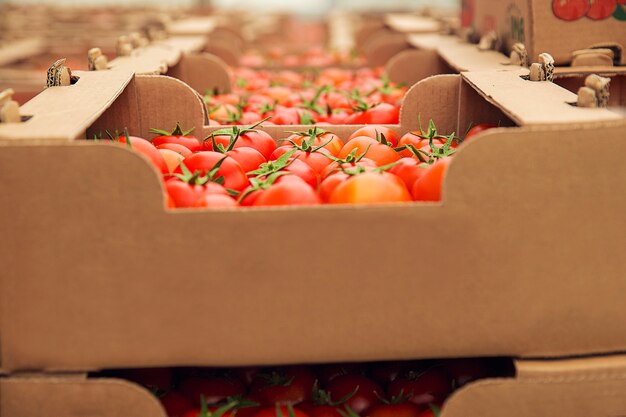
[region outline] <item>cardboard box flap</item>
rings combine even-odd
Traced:
[[[0,66],[3,66],[44,52],[45,46],[43,39],[39,38],[30,38],[8,42],[0,47]]]
[[[624,122],[602,126],[570,125],[562,128],[500,129],[480,136],[458,152],[445,178],[443,203],[242,210],[165,210],[161,178],[143,157],[121,146],[80,142],[35,146],[0,145],[0,195],[4,200],[0,229],[7,231],[0,243],[2,273],[2,369],[72,370],[155,365],[232,365],[399,359],[458,356],[553,356],[626,350],[624,333],[614,331],[626,321],[624,303],[626,259],[623,255],[626,203]],[[398,258],[398,248],[410,248],[427,232],[429,248],[465,248],[446,262],[386,262]],[[604,155],[602,164],[588,164],[589,132],[602,148],[614,150]],[[301,262],[302,249],[313,245],[319,262]],[[46,176],[46,187],[32,194],[31,179]],[[420,332],[407,331],[407,323],[420,322]],[[604,244],[590,251],[589,237]],[[168,112],[156,103],[148,112]],[[294,230],[286,244],[267,242],[285,242],[285,230]],[[291,294],[277,302],[276,294]],[[371,242],[394,242],[388,245],[375,245]],[[301,228],[303,218],[311,227]]]
[[[30,417],[35,416],[46,417],[95,416],[118,417],[167,417],[165,412],[154,395],[137,385],[125,381],[114,379],[89,379],[73,377],[14,377],[0,379],[0,415],[6,417]]]
[[[168,67],[174,65],[179,62],[182,54],[181,50],[167,45],[159,44],[153,44],[146,47],[135,49],[130,56],[122,56],[115,59],[109,63],[109,67],[114,70],[129,71],[139,74],[158,74],[165,73]]]
[[[458,37],[450,35],[432,34],[420,34],[418,35],[409,35],[408,40],[411,45],[419,49],[432,49],[437,50],[440,56],[453,68],[459,72],[470,71],[486,71],[490,70],[499,71],[520,71],[519,66],[508,65],[509,58],[505,55],[499,52],[491,50],[487,51],[482,51],[478,49],[476,45],[465,42]]]
[[[203,17],[188,18],[172,22],[167,25],[167,30],[170,35],[205,35],[210,33],[217,25],[217,18],[209,16],[201,16]]]
[[[206,43],[206,37],[201,35],[190,35],[188,36],[173,36],[161,41],[156,42],[156,44],[165,46],[173,49],[178,50],[184,53],[195,52],[200,52],[204,47]]]
[[[21,123],[11,124],[0,124],[0,139],[18,140],[31,139],[62,139],[69,140],[84,135],[85,130],[101,116],[117,99],[134,77],[132,72],[118,70],[90,72],[78,71],[74,73],[80,78],[76,84],[69,86],[48,88],[21,107],[21,116],[30,116],[29,120]]]
[[[577,101],[577,94],[565,89],[554,83],[546,82],[532,82],[520,77],[516,72],[465,72],[461,76],[487,100],[499,108],[520,126],[527,125],[584,122],[597,122],[624,119],[622,114],[604,108],[581,108],[574,105]]]
[[[410,14],[398,13],[385,14],[384,20],[385,24],[394,31],[405,33],[437,32],[441,27],[440,23],[436,20],[432,18]]]
[[[572,417],[605,416],[622,416],[626,414],[626,375],[623,358],[608,357],[603,359],[580,359],[568,361],[543,361],[544,372],[531,377],[518,374],[518,378],[512,379],[488,380],[470,384],[453,395],[446,403],[441,416],[447,417],[539,417],[567,416]],[[517,367],[524,367],[523,360]],[[554,373],[547,370],[554,367]]]

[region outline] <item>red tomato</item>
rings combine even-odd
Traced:
[[[487,130],[498,127],[497,125],[489,124],[478,124],[480,125],[473,126],[467,133],[463,142],[464,143],[480,133]]]
[[[187,412],[183,417],[211,417],[216,415],[216,411],[221,407],[213,406],[209,406],[211,407],[207,407],[207,413],[203,414],[201,409],[194,409]],[[238,410],[229,410],[224,412],[219,417],[232,417],[239,416]]]
[[[179,388],[180,392],[188,398],[194,404],[199,405],[203,396],[207,404],[214,404],[222,401],[229,397],[239,396],[245,394],[245,386],[237,379],[233,379],[222,377],[209,377],[205,378],[199,377],[191,377],[181,381]]]
[[[234,145],[234,149],[245,147],[253,148],[259,151],[266,160],[277,147],[276,143],[268,133],[263,131],[256,131],[246,132],[241,134]],[[225,135],[216,135],[212,137],[208,137],[204,142],[204,148],[210,151],[214,150],[213,138],[216,144],[218,144],[227,149],[231,140],[231,135],[223,134]]]
[[[309,368],[294,366],[279,370],[273,370],[269,372],[256,374],[250,387],[252,395],[263,405],[286,404],[296,404],[311,399],[315,377]],[[292,177],[294,179],[276,183],[262,193],[256,200],[254,205],[286,205],[309,204],[320,204],[316,194],[307,184]]]
[[[581,18],[586,15],[590,7],[590,3],[589,0],[553,0],[552,5],[554,15],[559,18],[566,21],[572,21],[577,20]]]
[[[142,138],[131,136],[128,138],[130,141],[130,146],[127,145],[127,140],[126,136],[120,136],[118,144],[122,144],[143,155],[149,159],[152,163],[160,172],[165,174],[169,173],[169,169],[162,155],[156,147],[148,141]]]
[[[169,149],[158,149],[166,163],[168,170],[170,173],[174,172],[184,158],[181,154]]]
[[[424,407],[429,404],[443,402],[452,389],[452,380],[442,371],[435,369],[420,372],[412,372],[400,377],[396,379],[388,385],[387,391],[388,397],[398,397],[403,395],[407,397],[410,402]]]
[[[194,207],[213,208],[234,208],[239,206],[236,200],[232,197],[228,195],[214,194],[204,194],[194,205]]]
[[[319,188],[318,193],[323,203],[328,203],[333,192],[340,184],[347,180],[350,176],[343,172],[340,171],[328,176],[321,181]]]
[[[325,144],[324,148],[328,150],[333,156],[337,156],[344,144],[342,140],[336,135],[332,133],[324,131],[320,129],[319,132],[323,132],[315,135],[318,131],[313,132],[314,138],[312,145],[315,147]],[[311,136],[299,134],[294,134],[286,138],[298,145],[302,145],[304,140],[310,140]]]
[[[246,173],[252,171],[256,169],[263,163],[267,162],[266,158],[257,150],[253,148],[249,147],[239,147],[225,153],[239,163],[243,169]]]
[[[392,404],[379,404],[375,405],[368,410],[366,414],[369,417],[419,417],[423,410],[424,409],[412,403],[404,402],[406,403]]]
[[[170,391],[159,399],[168,417],[183,417],[186,413],[194,408],[193,404],[184,396],[180,393],[176,391]]]
[[[381,103],[366,111],[364,115],[364,124],[399,124],[399,107],[386,103]]]
[[[184,163],[191,172],[199,171],[205,173],[213,169],[218,162],[224,159],[216,175],[224,177],[224,187],[238,191],[243,190],[248,184],[248,180],[245,172],[239,163],[232,158],[218,152],[206,151],[202,151],[193,154],[183,160]],[[180,166],[175,172],[182,172]]]
[[[372,160],[379,166],[390,164],[400,159],[400,155],[392,148],[377,141],[369,137],[361,136],[352,139],[346,143],[340,152],[338,157],[342,159],[346,158],[354,149],[357,149],[357,154],[360,155],[364,153],[367,158]]]
[[[305,152],[297,149],[292,158],[296,158],[304,162],[312,168],[318,176],[332,161],[327,155],[331,154],[325,147],[313,152]],[[286,145],[278,148],[271,154],[270,160],[275,160],[277,159],[294,148],[290,145]]]
[[[192,207],[196,204],[196,202],[205,194],[206,186],[189,184],[174,178],[165,182],[165,188],[168,194],[171,198],[175,206],[179,208]]]
[[[420,417],[440,417],[441,409],[442,408],[435,405],[431,405],[430,408],[422,412],[419,416]]]
[[[194,136],[189,134],[193,129],[184,132],[181,128],[179,124],[177,124],[175,129],[171,132],[155,129],[151,129],[151,132],[159,135],[150,140],[153,145],[157,146],[169,143],[181,145],[193,152],[198,151],[202,149],[202,143]]]
[[[393,130],[389,128],[382,126],[377,126],[365,126],[356,130],[356,131],[351,134],[348,140],[349,141],[354,138],[362,136],[370,137],[374,139],[380,139],[382,135],[387,141],[391,143],[391,146],[396,147],[400,138],[398,134]]]
[[[296,408],[290,408],[285,405],[277,406],[269,406],[261,409],[254,414],[253,417],[311,417],[303,411]]]
[[[351,169],[355,169],[356,167],[371,168],[376,168],[377,164],[372,160],[368,158],[363,158],[356,162],[349,162],[343,163],[333,162],[326,167],[321,173],[321,178],[323,179],[334,173],[341,171],[341,168],[350,170]]]
[[[334,204],[362,204],[411,201],[411,197],[403,181],[398,177],[387,172],[380,173],[374,172],[366,172],[352,177],[339,184],[334,190],[330,196],[329,203]]]
[[[370,366],[370,376],[377,382],[383,385],[387,385],[401,375],[404,370],[406,366],[405,362],[397,361],[388,361],[386,362],[382,362],[372,363]]]
[[[189,155],[193,152],[186,147],[180,144],[174,143],[162,143],[164,144],[156,145],[157,149],[167,149],[172,150],[178,153],[184,157],[190,156]]]
[[[401,158],[398,163],[387,171],[401,178],[404,182],[408,190],[412,190],[414,183],[428,171],[429,167],[427,164],[421,162],[414,158]]]
[[[413,199],[417,201],[440,201],[441,197],[443,178],[451,160],[450,156],[436,161],[415,183],[412,190]]]
[[[332,380],[338,376],[342,375],[353,374],[359,374],[363,373],[365,369],[362,364],[354,363],[335,363],[331,364],[319,365],[316,369],[316,374],[320,383],[324,386],[328,384]]]
[[[303,180],[296,180],[297,176],[285,176],[285,179],[274,184],[269,188],[260,194],[253,203],[254,206],[271,206],[316,205],[321,204],[320,198],[313,188]],[[287,178],[293,178],[288,181]],[[310,396],[310,391],[308,395]]]
[[[589,18],[593,20],[603,20],[608,18],[613,15],[617,7],[617,0],[590,0],[590,7],[586,15]]]
[[[332,398],[345,398],[354,393],[345,403],[347,405],[358,414],[359,414],[376,404],[380,403],[380,399],[385,393],[379,385],[367,377],[360,375],[340,375],[331,380],[326,387]]]

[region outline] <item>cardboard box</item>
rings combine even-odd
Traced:
[[[424,120],[434,119],[443,132],[462,131],[471,121],[527,126],[494,130],[459,152],[446,178],[443,203],[218,211],[165,209],[160,178],[142,157],[122,147],[72,140],[109,129],[127,129],[134,135],[149,136],[149,128],[174,125],[195,126],[198,137],[210,133],[203,104],[195,92],[179,80],[161,76],[138,76],[120,71],[82,72],[76,85],[48,89],[22,108],[31,119],[20,125],[0,125],[3,213],[0,224],[6,236],[2,241],[3,286],[2,365],[3,370],[79,371],[112,367],[167,365],[231,365],[462,356],[512,355],[526,357],[560,356],[622,351],[626,340],[614,330],[626,319],[621,300],[626,259],[620,255],[625,240],[619,223],[626,204],[621,191],[626,170],[621,157],[624,117],[607,109],[581,109],[568,104],[575,95],[555,84],[528,82],[516,75],[479,73],[433,77],[414,85],[402,111],[400,131],[412,129],[419,113]],[[427,230],[429,247],[466,249],[450,253],[455,262],[388,262],[400,256],[396,248],[415,248]],[[590,131],[612,152],[599,164],[588,164]],[[322,262],[288,262],[312,244]],[[46,187],[33,194],[29,182],[46,176]],[[521,106],[507,99],[513,93],[539,106]],[[267,128],[277,137],[298,126]],[[420,322],[420,332],[407,331],[406,322]],[[300,229],[283,245],[284,230]],[[345,137],[356,125],[333,129]],[[607,243],[590,251],[590,240]],[[292,294],[274,304],[275,294]],[[199,248],[222,248],[196,254]],[[301,229],[302,218],[313,227]],[[340,247],[357,256],[347,258]],[[590,306],[589,298],[604,300]],[[371,242],[394,242],[382,247]]]
[[[504,50],[508,53],[514,43],[519,42],[525,44],[530,56],[536,61],[540,53],[547,52],[552,54],[558,65],[566,65],[572,62],[574,51],[590,48],[606,47],[613,48],[616,53],[615,63],[622,65],[626,65],[626,55],[623,51],[626,46],[626,5],[610,1],[582,0],[577,1],[549,0],[464,0],[462,14],[465,22],[473,27],[479,37],[492,31],[496,32]]]
[[[568,360],[515,361],[518,374],[515,378],[485,380],[470,384],[453,395],[446,403],[441,413],[441,417],[526,417],[564,415],[575,417],[585,417],[589,415],[622,416],[626,410],[626,382],[623,377],[626,362],[622,355]],[[130,382],[115,379],[87,378],[83,375],[36,375],[0,379],[0,415],[14,417],[29,417],[35,415],[43,417],[63,417],[89,415],[112,417],[167,417],[157,399],[146,390]]]

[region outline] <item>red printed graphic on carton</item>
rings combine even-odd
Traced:
[[[575,21],[584,18],[598,21],[608,19],[612,17],[618,20],[626,21],[626,0],[553,0],[552,5],[553,12],[556,17],[565,21]]]

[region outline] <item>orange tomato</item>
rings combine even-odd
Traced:
[[[383,126],[371,125],[360,128],[350,135],[348,141],[354,138],[361,136],[366,136],[377,140],[377,136],[384,136],[387,141],[391,143],[392,146],[397,146],[399,141],[400,137],[395,131],[387,127]]]
[[[339,153],[338,158],[342,159],[347,157],[353,149],[357,149],[357,154],[359,155],[365,152],[365,156],[369,159],[373,160],[378,166],[386,165],[394,162],[400,159],[400,155],[395,150],[389,146],[382,144],[374,139],[364,136],[356,137],[347,142]]]
[[[376,172],[366,172],[352,177],[339,184],[330,195],[329,203],[336,204],[362,204],[411,201],[411,197],[403,181],[398,177],[392,174],[385,172],[380,173]]]
[[[450,156],[437,161],[414,183],[412,191],[414,200],[419,201],[440,201],[442,188],[443,178],[451,160]]]

